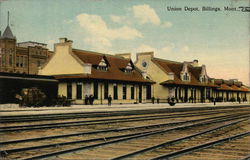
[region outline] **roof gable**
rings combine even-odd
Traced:
[[[190,81],[186,82],[182,81],[180,77],[184,67],[184,63],[172,61],[157,58],[153,58],[152,61],[156,64],[167,74],[172,72],[173,74],[174,72],[174,80],[168,80],[161,83],[162,84],[172,84],[187,85],[200,86],[204,86],[217,87],[210,82],[210,81],[206,84],[201,84],[199,80],[201,74],[202,68],[202,67],[193,66],[190,64],[186,64],[187,66],[187,68],[186,68],[191,78]]]
[[[138,69],[134,69],[133,72],[127,73],[125,73],[122,69],[126,68],[129,63],[133,64],[131,60],[130,59],[126,59],[119,56],[104,54],[82,50],[72,49],[72,54],[76,56],[84,63],[88,63],[92,64],[92,73],[86,77],[81,77],[84,75],[74,75],[74,77],[90,78],[99,79],[105,79],[116,80],[127,81],[146,82],[152,82],[143,78],[140,71]],[[102,60],[106,60],[105,61],[108,65],[108,69],[105,71],[99,70],[94,66],[98,66]]]

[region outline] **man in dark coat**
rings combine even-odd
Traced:
[[[93,105],[94,98],[93,95],[90,95],[89,97],[89,101],[90,105]]]
[[[109,95],[108,98],[108,105],[111,105],[112,99],[111,95]]]
[[[88,95],[85,95],[85,105],[88,105],[89,99]]]

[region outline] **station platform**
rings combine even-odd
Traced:
[[[0,118],[1,116],[22,115],[43,114],[69,113],[90,112],[102,112],[117,111],[138,110],[153,109],[157,109],[172,108],[170,109],[179,108],[185,108],[204,107],[208,107],[229,106],[249,106],[250,108],[250,104],[249,102],[240,104],[235,102],[236,103],[228,102],[216,102],[216,106],[212,103],[177,103],[176,105],[172,106],[171,106],[167,103],[154,104],[150,103],[140,104],[113,104],[110,106],[106,105],[108,104],[102,105],[73,105],[69,107],[59,107],[61,106],[53,107],[21,107],[20,108],[18,104],[0,104]]]

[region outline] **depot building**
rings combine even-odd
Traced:
[[[113,100],[112,103],[143,103],[151,101],[152,93],[151,86],[154,82],[146,77],[133,63],[127,54],[115,55],[111,55],[76,49],[72,48],[72,41],[65,38],[60,38],[60,42],[55,45],[55,52],[53,56],[47,64],[43,66],[39,73],[42,75],[52,75],[59,81],[58,92],[59,95],[68,97],[66,99],[71,99],[74,104],[83,104],[86,96],[95,96],[94,104],[108,104],[107,99],[110,94]]]
[[[66,97],[76,104],[83,104],[86,96],[95,96],[94,104],[108,104],[107,99],[109,95],[113,99],[112,103],[120,104],[127,103],[145,103],[150,102],[154,99],[161,103],[164,103],[173,100],[177,103],[200,103],[217,101],[218,102],[233,102],[238,101],[245,102],[250,100],[249,88],[239,81],[234,79],[230,80],[216,79],[210,77],[207,73],[205,65],[199,65],[198,60],[179,62],[162,59],[155,57],[153,52],[137,53],[135,64],[131,60],[131,54],[122,54],[112,55],[76,49],[72,48],[73,41],[64,38],[60,38],[60,42],[56,44],[53,56],[42,68],[38,73],[42,75],[52,75],[59,81],[58,94]]]
[[[153,91],[152,95],[157,99],[160,99],[161,102],[167,102],[171,99],[174,99],[175,102],[188,103],[195,103],[212,102],[215,100],[221,102],[249,101],[250,97],[249,90],[243,83],[235,79],[229,80],[220,80],[212,78],[207,74],[205,65],[199,65],[198,60],[194,60],[190,62],[187,61],[183,62],[179,62],[162,59],[155,57],[153,52],[145,52],[143,53],[137,53],[137,56],[135,64],[148,78],[156,83],[152,84]]]

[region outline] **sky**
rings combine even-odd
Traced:
[[[249,85],[250,65],[249,51],[250,37],[250,12],[242,12],[240,7],[250,7],[249,0],[140,0],[35,0],[0,0],[0,30],[3,32],[7,24],[7,12],[10,11],[10,26],[18,42],[29,41],[34,41],[48,44],[48,47],[53,51],[53,44],[57,42],[59,38],[66,37],[73,41],[73,48],[93,51],[110,54],[123,53],[131,53],[134,61],[136,53],[153,51],[156,57],[181,62],[186,61],[199,60],[200,65],[205,64],[206,66],[208,75],[213,78],[233,79],[237,79],[243,82],[244,84]],[[220,11],[202,11],[202,7],[220,8]],[[223,7],[236,7],[237,11],[226,11]],[[169,11],[170,6],[172,8],[181,8],[181,11]],[[198,8],[198,11],[185,10],[185,8]]]

